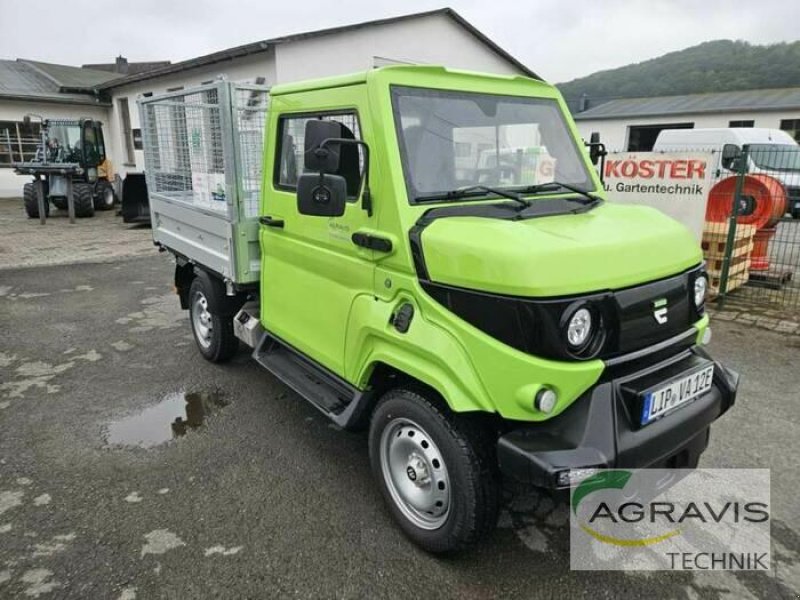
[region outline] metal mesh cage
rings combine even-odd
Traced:
[[[235,139],[239,178],[240,206],[243,218],[254,218],[258,216],[262,173],[266,114],[268,103],[268,89],[258,86],[235,86],[233,90],[233,123],[236,134]]]
[[[190,204],[199,210],[225,214],[232,220],[257,217],[261,178],[264,126],[267,107],[267,87],[219,82],[214,84],[169,94],[141,101],[141,111],[145,166],[149,193],[167,200]]]

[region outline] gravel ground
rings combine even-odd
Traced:
[[[767,467],[772,469],[773,573],[733,572],[573,572],[569,570],[567,510],[534,493],[507,496],[496,533],[473,551],[446,560],[430,557],[406,541],[391,521],[369,472],[364,434],[337,431],[318,412],[261,369],[243,351],[227,366],[205,364],[194,347],[187,320],[170,291],[172,263],[150,247],[150,256],[107,263],[8,269],[0,273],[0,528],[0,598],[261,598],[265,597],[420,598],[796,598],[800,590],[800,505],[795,497],[798,486],[798,338],[724,321],[716,322],[711,351],[743,374],[738,405],[715,426],[704,467]],[[180,433],[183,426],[159,408],[178,394],[220,400],[225,406],[200,402],[205,409],[216,409],[201,428],[147,448],[108,444],[124,435],[131,415]],[[109,236],[137,236],[130,249],[149,243],[149,232],[121,227],[105,216],[73,227],[109,226]],[[71,230],[66,220],[52,219],[42,231]],[[0,234],[5,262],[13,244]],[[3,228],[11,213],[3,212]]]
[[[51,206],[50,216],[45,225],[40,225],[39,219],[28,219],[21,199],[1,198],[0,203],[0,269],[30,266],[67,264],[89,262],[113,261],[122,257],[151,255],[153,251],[152,235],[149,227],[124,224],[116,214],[117,210],[97,211],[93,218],[79,219],[70,225],[67,213]]]

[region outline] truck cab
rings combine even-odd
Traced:
[[[711,335],[704,303],[707,283],[700,249],[685,227],[648,207],[609,204],[558,90],[545,82],[523,77],[488,75],[429,66],[386,67],[349,76],[276,86],[269,90],[258,214],[259,281],[239,283],[192,258],[190,245],[177,254],[176,286],[203,357],[220,363],[236,353],[239,339],[253,347],[253,358],[343,428],[368,427],[371,466],[391,512],[410,539],[432,552],[450,552],[475,542],[494,527],[503,479],[562,493],[603,467],[693,467],[707,446],[711,424],[734,404],[739,376],[707,355],[703,347]],[[237,185],[227,187],[227,202],[235,202]]]

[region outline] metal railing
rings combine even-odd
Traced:
[[[734,146],[720,151],[720,174],[709,192],[703,236],[703,248],[710,279],[712,297],[721,309],[727,302],[744,308],[759,307],[795,312],[800,309],[800,147],[790,145],[755,144],[743,146],[739,152]]]

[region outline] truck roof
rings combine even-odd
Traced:
[[[345,75],[314,79],[297,82],[278,84],[270,89],[270,94],[273,96],[361,84],[373,80],[383,80],[390,83],[395,82],[409,85],[409,76],[419,77],[429,81],[440,78],[445,81],[459,78],[480,79],[487,82],[502,83],[513,83],[537,86],[541,89],[548,89],[555,90],[554,86],[540,80],[520,75],[506,75],[486,73],[450,68],[439,65],[391,65],[378,68]],[[429,83],[423,83],[427,88]]]

